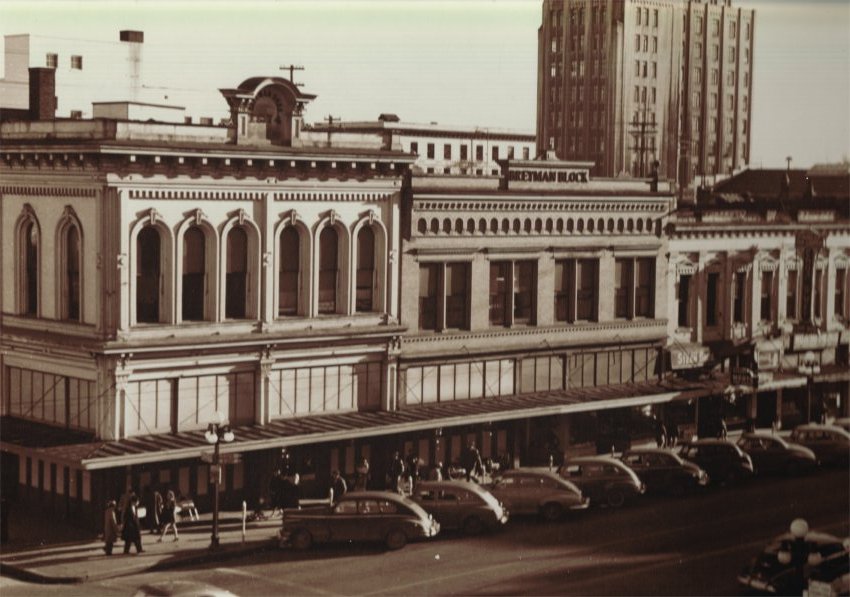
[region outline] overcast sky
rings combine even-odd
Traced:
[[[317,122],[330,114],[348,121],[374,119],[381,112],[395,112],[405,121],[514,128],[531,132],[535,131],[537,38],[542,3],[538,0],[500,1],[468,0],[441,1],[255,2],[119,0],[93,2],[0,0],[0,34],[27,33],[74,38],[116,40],[120,29],[144,30],[146,83],[192,90],[198,102],[188,108],[194,115],[226,116],[226,105],[216,89],[235,86],[249,76],[282,74],[278,66],[293,63],[307,68],[295,76],[305,91],[319,95],[306,111],[307,122]],[[752,142],[752,165],[784,166],[787,154],[799,168],[823,161],[837,161],[850,154],[850,2],[846,0],[743,0],[733,5],[756,8]]]

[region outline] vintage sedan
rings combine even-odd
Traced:
[[[583,494],[587,495],[593,504],[606,504],[612,507],[620,507],[632,499],[645,493],[646,488],[635,472],[618,459],[610,456],[588,456],[569,459],[559,469],[560,475],[580,488]]]
[[[302,509],[285,511],[280,536],[282,545],[286,543],[299,550],[307,550],[313,543],[334,542],[384,542],[389,549],[401,549],[409,540],[430,538],[437,535],[441,525],[414,501],[392,492],[376,491],[346,493],[336,504],[315,506]]]
[[[459,529],[468,534],[477,534],[485,530],[494,530],[508,522],[508,513],[499,501],[485,488],[476,483],[463,481],[420,481],[416,485],[411,498],[434,517],[443,529]]]
[[[700,439],[680,445],[679,455],[683,458],[696,464],[707,472],[712,483],[720,483],[731,484],[738,481],[751,478],[754,472],[751,458],[746,454],[734,443],[725,439]]]
[[[777,537],[741,571],[737,578],[739,584],[751,591],[763,593],[785,595],[800,595],[806,586],[808,578],[800,575],[800,568],[805,572],[813,565],[836,556],[840,558],[847,557],[843,540],[828,533],[808,532],[800,544],[790,532]]]
[[[795,428],[790,436],[790,440],[812,450],[817,457],[820,463],[827,465],[835,464],[840,465],[846,465],[850,460],[850,433],[842,428],[834,425],[806,424]]]
[[[662,448],[635,448],[624,452],[621,458],[625,464],[635,472],[647,488],[647,492],[660,493],[666,493],[677,496],[682,496],[708,484],[709,478],[706,472],[694,463],[686,461],[670,450]]]
[[[507,508],[512,515],[541,515],[547,520],[553,521],[561,519],[569,510],[586,509],[590,502],[574,484],[561,478],[558,474],[545,469],[526,468],[507,470],[488,486],[489,491]]]
[[[819,464],[813,451],[803,446],[786,441],[778,436],[766,433],[744,433],[736,444],[751,457],[755,474],[770,473],[783,473],[792,475],[810,471]]]

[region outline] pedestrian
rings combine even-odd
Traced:
[[[408,453],[406,460],[406,471],[410,492],[414,490],[415,486],[419,479],[420,474],[419,470],[420,462],[418,455],[414,454],[411,449]]]
[[[477,448],[474,440],[469,440],[467,447],[463,455],[462,465],[465,470],[466,480],[471,481],[474,475],[476,479],[483,469],[483,465],[480,453]]]
[[[655,432],[657,447],[665,447],[668,433],[666,427],[661,419],[657,418],[655,420]]]
[[[728,432],[727,424],[725,418],[721,416],[719,422],[717,436],[720,439],[726,439]]]
[[[158,488],[153,493],[153,505],[152,520],[156,526],[156,532],[159,533],[162,527],[161,518],[164,507],[164,501],[162,493]]]
[[[128,486],[126,490],[122,495],[119,500],[117,506],[117,514],[122,521],[129,506],[131,499],[135,494],[131,486]]]
[[[405,466],[403,461],[400,456],[398,451],[395,451],[389,468],[388,477],[388,489],[389,489],[403,495],[402,485],[401,485],[403,476],[405,472]]]
[[[280,497],[281,515],[285,519],[287,509],[300,509],[300,477],[298,473],[291,474],[293,475],[283,477],[281,485]]]
[[[283,477],[280,469],[277,469],[273,474],[269,484],[269,493],[272,510],[271,516],[274,517],[277,511],[281,509],[280,503],[281,501],[281,489]]]
[[[135,545],[137,554],[143,552],[141,540],[140,521],[139,523],[138,511],[139,499],[134,493],[130,498],[123,517],[123,523],[121,535],[124,542],[124,554],[129,554],[131,545]]]
[[[331,490],[332,502],[337,503],[347,491],[347,483],[338,470],[334,470],[332,473]]]
[[[360,461],[356,468],[356,476],[354,490],[357,491],[365,491],[367,488],[369,479],[370,467],[368,460],[364,456]]]
[[[443,463],[438,461],[436,465],[432,467],[430,471],[428,476],[428,480],[433,481],[443,481]]]
[[[175,538],[174,536],[174,541],[178,541],[179,538],[176,519],[177,513],[177,501],[174,492],[169,490],[166,495],[161,518],[163,529],[158,541],[161,542],[167,533],[170,526],[173,527]]]
[[[667,446],[672,448],[676,446],[678,441],[678,426],[672,423],[667,429]]]
[[[103,538],[104,536],[104,550],[107,555],[112,555],[114,544],[118,538],[120,533],[120,529],[117,518],[117,505],[115,500],[108,500],[104,514]]]

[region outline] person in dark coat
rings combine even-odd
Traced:
[[[405,472],[405,466],[403,461],[400,456],[398,451],[395,451],[390,465],[388,475],[388,489],[389,489],[398,493],[403,493],[402,488],[402,479]]]
[[[136,549],[136,553],[142,553],[141,532],[138,514],[139,499],[135,494],[130,497],[129,503],[123,518],[123,527],[121,535],[124,542],[124,553],[129,554],[131,545],[135,545]]]
[[[667,428],[661,419],[656,418],[655,423],[655,432],[656,442],[658,447],[665,447],[667,440],[667,434],[668,436]]]
[[[471,481],[473,475],[479,475],[483,470],[483,465],[480,454],[473,439],[468,444],[462,459],[462,466],[465,468],[466,480]]]
[[[406,458],[406,473],[409,483],[410,491],[413,491],[420,477],[420,458],[410,450]]]
[[[297,472],[292,475],[283,477],[281,485],[280,496],[280,502],[282,513],[282,517],[285,517],[285,509],[300,509],[300,477]]]
[[[362,458],[356,469],[355,487],[354,488],[355,491],[364,491],[367,489],[370,473],[370,466],[368,461],[366,458]]]
[[[338,470],[334,470],[332,473],[331,486],[333,504],[334,503],[338,502],[347,491],[347,483]]]
[[[120,528],[118,524],[117,513],[117,505],[115,500],[108,500],[104,515],[104,524],[103,528],[104,542],[104,550],[107,555],[112,555],[114,543],[117,541],[120,533]]]
[[[282,509],[281,502],[281,494],[283,478],[280,468],[273,473],[273,474],[269,484],[269,496],[272,508],[272,512],[271,516],[273,517],[277,511]]]

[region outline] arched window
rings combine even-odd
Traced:
[[[206,240],[203,231],[197,226],[192,226],[186,230],[183,239],[182,305],[182,320],[187,321],[201,321],[205,319],[206,255]]]
[[[373,294],[376,280],[375,255],[375,236],[371,226],[363,226],[360,230],[357,237],[358,246],[356,280],[356,312],[369,312],[374,310]]]
[[[159,323],[161,274],[160,267],[161,240],[159,231],[152,226],[147,226],[139,232],[137,239],[136,272],[136,320],[140,323]]]
[[[298,232],[294,226],[288,226],[281,232],[280,245],[279,302],[278,316],[288,316],[297,315],[299,306],[299,298],[300,248],[300,241]]]
[[[38,295],[39,291],[38,276],[39,230],[35,221],[31,220],[22,227],[22,245],[21,249],[23,282],[22,286],[23,294],[22,306],[24,314],[38,316]]]
[[[319,283],[318,310],[320,314],[326,314],[335,313],[337,309],[338,257],[338,233],[332,226],[327,226],[321,231],[319,239]]]
[[[246,315],[247,293],[248,251],[248,237],[246,232],[242,227],[238,226],[231,229],[227,237],[225,317],[231,319],[244,319]]]
[[[64,244],[65,258],[65,278],[63,286],[64,313],[67,319],[80,321],[81,290],[80,279],[81,262],[80,237],[79,231],[76,225],[69,225],[65,232]]]

